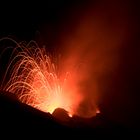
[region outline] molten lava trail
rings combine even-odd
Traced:
[[[74,92],[69,83],[69,80],[71,76],[71,72],[64,72],[64,78],[60,77],[58,77],[58,70],[56,64],[52,62],[52,58],[49,54],[48,56],[45,48],[39,48],[36,42],[32,41],[30,42],[26,45],[17,43],[17,42],[11,39],[9,39],[15,43],[16,43],[17,47],[13,49],[13,51],[11,55],[11,59],[7,69],[4,78],[4,82],[8,73],[11,77],[3,88],[5,90],[12,93],[16,94],[20,101],[29,105],[45,112],[48,112],[52,114],[55,109],[58,108],[62,108],[66,110],[68,112],[69,116],[72,116],[76,111],[79,104],[82,100],[82,98],[79,94]]]

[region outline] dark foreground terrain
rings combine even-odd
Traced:
[[[77,116],[72,117],[72,118],[68,117],[68,116],[65,111],[61,109],[58,109],[54,112],[53,117],[51,114],[42,112],[27,105],[19,102],[17,100],[11,93],[6,94],[8,93],[1,92],[0,99],[0,129],[1,137],[4,133],[4,137],[10,136],[11,137],[15,136],[26,137],[29,135],[33,138],[37,136],[37,135],[41,137],[50,137],[65,136],[63,137],[68,138],[71,136],[75,136],[82,137],[87,135],[87,136],[91,137],[118,136],[123,135],[121,134],[128,136],[130,135],[135,136],[135,132],[136,134],[138,130],[137,128],[127,127],[117,123],[109,121],[103,114],[99,114],[95,117],[88,119],[81,118]]]

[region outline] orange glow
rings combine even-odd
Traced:
[[[71,117],[74,116],[72,114],[68,114],[70,118]]]
[[[10,71],[11,72],[11,76],[9,82],[5,85],[5,90],[16,94],[19,98],[19,100],[25,103],[45,112],[48,112],[52,114],[55,109],[57,108],[61,108],[65,109],[68,113],[71,118],[75,113],[79,105],[82,100],[82,96],[78,93],[74,84],[75,83],[69,79],[76,80],[71,78],[73,74],[68,72],[64,72],[63,76],[58,76],[58,70],[54,63],[52,62],[51,58],[52,57],[46,54],[45,48],[41,49],[37,46],[35,42],[30,42],[26,47],[24,46],[20,46],[15,49],[20,50],[18,49],[22,50],[18,52],[9,65],[9,66],[6,73]]]
[[[100,112],[100,110],[98,110],[97,109],[96,114],[99,114]]]

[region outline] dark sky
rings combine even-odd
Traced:
[[[38,1],[39,2],[18,2],[14,3],[9,1],[10,2],[5,2],[1,3],[0,8],[0,37],[7,36],[11,36],[20,40],[28,40],[28,41],[32,39],[45,38],[46,42],[56,38],[56,37],[63,29],[63,27],[68,26],[68,29],[71,23],[76,21],[77,18],[76,15],[82,15],[90,7],[94,10],[96,7],[96,5],[101,5],[105,2],[110,3],[114,3],[110,1],[112,0],[80,0],[82,1],[74,0],[66,0],[68,1],[62,0],[57,1],[53,0],[47,0],[43,3]],[[136,21],[138,25],[139,23],[139,2],[135,0],[122,0],[124,1],[119,0],[116,4],[121,6],[122,4],[129,7],[130,16],[134,17],[134,20],[138,20]],[[72,18],[74,15],[76,19]],[[113,2],[116,3],[116,1]]]
[[[10,2],[1,3],[0,10],[1,19],[0,20],[0,37],[11,35],[17,37],[18,39],[29,40],[34,38],[37,32],[43,24],[56,26],[63,20],[68,16],[68,11],[73,10],[71,9],[77,5],[81,4],[81,1],[80,3],[76,2],[66,1],[58,0],[60,1],[51,0],[47,0],[43,3],[39,2],[34,2],[28,3],[20,2],[16,3]]]

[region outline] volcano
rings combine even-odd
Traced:
[[[104,115],[100,113],[96,116],[91,118],[82,118],[78,116],[69,117],[68,113],[64,109],[58,108],[51,114],[49,113],[43,112],[19,101],[18,100],[14,94],[1,91],[0,98],[0,127],[2,131],[0,132],[6,132],[7,134],[13,132],[19,133],[19,134],[24,132],[25,135],[29,134],[34,136],[35,133],[40,134],[44,133],[43,134],[51,135],[51,133],[58,134],[58,133],[64,135],[64,133],[69,134],[71,135],[76,134],[80,136],[89,134],[93,134],[90,136],[97,136],[101,134],[110,134],[108,133],[115,134],[113,133],[118,134],[118,132],[122,132],[124,133],[127,129],[127,132],[131,130],[123,126],[110,121]]]

